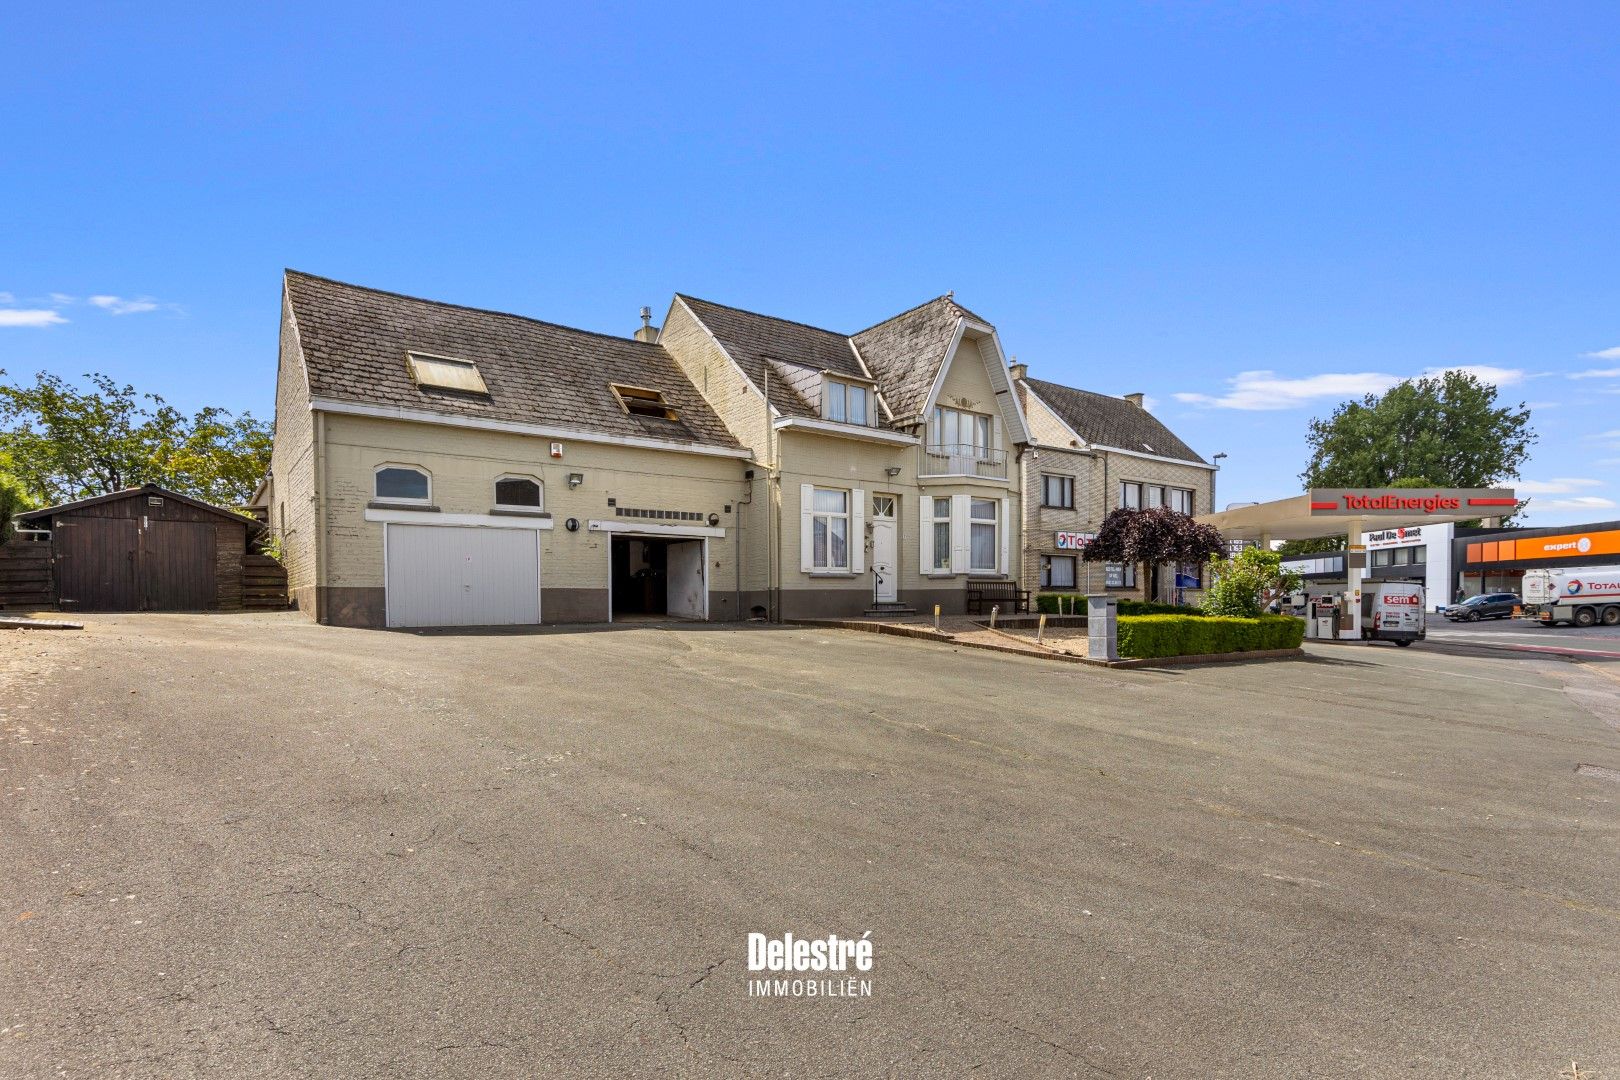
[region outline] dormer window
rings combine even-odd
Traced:
[[[419,388],[428,387],[484,395],[488,394],[487,387],[475,364],[464,360],[417,352],[407,352],[408,367],[413,381]]]
[[[662,393],[658,390],[610,383],[610,388],[621,407],[630,415],[673,421],[678,419],[678,412],[666,402]]]
[[[825,420],[869,427],[875,412],[872,390],[865,386],[828,377],[824,382],[822,400],[822,415]]]

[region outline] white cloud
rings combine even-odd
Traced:
[[[1620,346],[1616,347],[1582,354],[1585,358],[1605,360],[1620,360]]]
[[[67,294],[57,292],[49,293],[50,300],[59,305],[68,305],[76,302],[76,298]]]
[[[1368,394],[1380,394],[1409,378],[1382,372],[1330,373],[1294,378],[1280,376],[1271,370],[1244,371],[1227,381],[1228,392],[1218,395],[1189,392],[1177,392],[1172,396],[1180,402],[1208,407],[1253,411],[1281,410],[1307,405],[1325,399],[1358,399]],[[1421,377],[1435,377],[1451,371],[1467,373],[1498,387],[1510,386],[1535,377],[1523,370],[1484,365],[1460,365],[1425,369]]]
[[[1570,498],[1545,500],[1538,498],[1530,498],[1527,503],[1527,509],[1539,512],[1544,511],[1591,511],[1615,509],[1619,504],[1608,498],[1596,496],[1578,496]]]
[[[1431,377],[1454,371],[1473,375],[1483,382],[1500,387],[1515,385],[1530,377],[1523,369],[1510,369],[1487,365],[1459,365],[1457,366],[1425,369],[1424,375]]]
[[[55,311],[50,309],[0,309],[0,327],[43,327],[64,323],[68,321]]]
[[[1594,434],[1588,436],[1589,439],[1602,440],[1620,440],[1620,429],[1613,429],[1608,431]]]
[[[1143,401],[1143,409],[1150,412],[1155,411],[1160,403],[1159,399],[1152,396],[1144,394]]]
[[[112,295],[95,295],[88,298],[89,303],[114,315],[122,315],[148,312],[158,309],[158,303],[148,298],[128,299]]]
[[[1579,489],[1587,488],[1602,487],[1605,482],[1589,478],[1555,478],[1547,481],[1519,481],[1512,485],[1517,493],[1523,495],[1545,495],[1570,494]]]
[[[1620,367],[1589,369],[1584,371],[1569,373],[1567,378],[1574,379],[1607,378],[1620,377]]]
[[[1373,372],[1324,374],[1299,378],[1286,378],[1268,370],[1242,372],[1227,381],[1230,390],[1219,396],[1180,392],[1173,395],[1177,401],[1204,406],[1252,411],[1288,409],[1324,398],[1359,398],[1369,393],[1380,393],[1402,381],[1399,376]]]

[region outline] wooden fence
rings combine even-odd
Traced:
[[[52,543],[14,539],[0,546],[0,610],[17,610],[47,608],[54,606],[56,602],[52,565]]]
[[[287,571],[283,565],[269,556],[257,552],[244,555],[242,566],[242,605],[245,610],[285,610],[289,605],[288,596]]]

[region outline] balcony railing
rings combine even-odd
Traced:
[[[1007,479],[1007,455],[1003,451],[967,444],[926,445],[922,449],[919,476],[965,476],[990,479]]]

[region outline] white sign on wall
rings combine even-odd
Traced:
[[[1365,534],[1366,547],[1373,548],[1398,547],[1424,543],[1421,527],[1406,527],[1373,531]]]
[[[1056,532],[1055,537],[1055,545],[1058,550],[1081,550],[1097,537],[1095,533],[1066,532]]]

